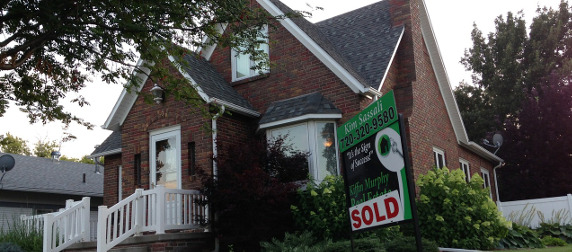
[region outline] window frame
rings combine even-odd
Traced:
[[[262,73],[269,73],[270,71],[269,67],[264,69],[251,69],[256,65],[256,61],[250,59],[251,54],[240,54],[233,48],[231,48],[231,70],[232,82],[238,81],[246,79],[260,75]],[[249,57],[249,64],[248,68],[249,70],[249,74],[241,77],[237,77],[237,63],[238,55],[245,56]],[[261,43],[259,47],[263,47],[262,49],[266,54],[269,61],[269,55],[270,51],[268,35],[268,26],[264,26],[261,31],[265,34],[266,38],[260,38],[261,40],[265,40],[265,43]]]
[[[486,169],[482,167],[479,169],[481,170],[481,174],[483,181],[483,188],[489,188],[489,195],[492,199],[492,191],[490,177],[490,172]]]
[[[467,160],[460,158],[459,161],[460,165],[460,169],[462,170],[465,175],[465,180],[468,184],[469,183],[471,179],[470,168],[470,164]]]
[[[156,158],[155,154],[156,150],[156,142],[164,140],[174,136],[175,138],[175,143],[176,147],[175,152],[175,157],[177,176],[177,189],[182,189],[182,171],[181,162],[182,164],[181,155],[182,149],[181,142],[181,132],[180,125],[173,126],[159,129],[158,130],[150,131],[149,136],[149,168],[150,176],[149,182],[150,188],[154,188],[157,184],[156,183]]]
[[[302,151],[306,151],[309,153],[308,158],[308,165],[309,173],[313,180],[318,183],[323,180],[319,173],[320,169],[318,168],[319,162],[318,158],[316,158],[316,153],[321,143],[318,139],[319,134],[318,131],[318,123],[333,123],[334,131],[334,135],[333,144],[335,149],[336,167],[335,175],[340,175],[340,165],[339,148],[337,142],[337,134],[335,134],[335,130],[338,126],[334,120],[311,120],[309,121],[299,122],[285,125],[281,125],[274,127],[266,129],[266,134],[267,140],[271,140],[281,135],[274,135],[272,132],[283,130],[304,125],[306,132],[305,136],[306,136],[307,149]]]
[[[435,147],[433,147],[433,151],[434,163],[435,167],[439,168],[439,169],[447,166],[446,165],[445,151],[439,148]],[[439,155],[441,156],[443,165],[440,167],[438,161]]]

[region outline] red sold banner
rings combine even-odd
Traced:
[[[361,229],[374,227],[376,226],[383,225],[398,221],[403,220],[403,206],[402,206],[398,191],[393,191],[350,208],[350,212],[352,231],[356,231]]]

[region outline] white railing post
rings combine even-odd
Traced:
[[[47,252],[51,251],[52,247],[52,239],[53,234],[52,223],[54,218],[54,214],[51,213],[47,213],[49,214],[44,215],[44,220],[43,241],[43,252]]]
[[[569,209],[568,213],[570,220],[568,221],[572,221],[572,194],[567,194],[567,200]]]
[[[81,224],[80,224],[82,235],[82,240],[85,241],[89,241],[90,239],[91,222],[90,221],[90,198],[88,197],[83,197],[82,199],[82,203],[83,207],[81,209],[81,221],[80,219]]]
[[[164,234],[165,232],[165,207],[166,203],[165,192],[165,188],[162,186],[157,186],[155,187],[157,198],[156,211],[155,211],[157,223],[157,228],[156,233],[159,234]]]
[[[135,208],[134,212],[135,216],[135,235],[140,235],[141,233],[142,228],[144,224],[145,213],[144,209],[145,201],[145,197],[142,196],[143,189],[137,189],[136,188],[135,193],[137,195],[137,199],[135,201]]]
[[[105,249],[107,242],[106,228],[107,218],[107,206],[99,206],[98,208],[98,212],[97,233],[97,252],[104,252],[108,250],[106,249]]]

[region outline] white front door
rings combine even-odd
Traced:
[[[181,147],[180,126],[176,126],[150,132],[150,178],[151,188],[157,185],[161,185],[166,188],[177,189],[181,189]]]

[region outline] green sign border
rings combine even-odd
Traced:
[[[361,112],[339,127],[338,126],[337,133],[338,145],[340,149],[340,152],[343,152],[384,128],[398,120],[398,114],[394,98],[393,89],[386,94],[371,104]]]

